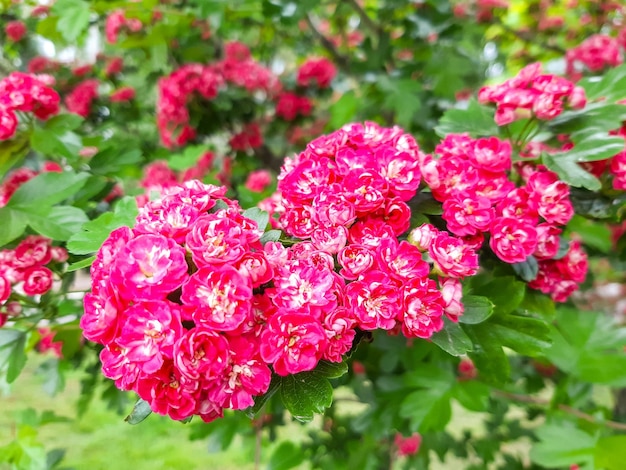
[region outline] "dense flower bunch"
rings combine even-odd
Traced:
[[[569,50],[566,54],[566,69],[569,76],[576,77],[576,64],[581,63],[589,70],[593,72],[601,71],[607,67],[615,67],[621,64],[623,61],[622,53],[618,39],[602,34],[596,34],[586,39],[578,46]]]
[[[570,81],[562,77],[542,73],[541,63],[534,63],[521,70],[517,76],[499,85],[482,87],[478,95],[479,102],[496,104],[495,122],[500,126],[508,124],[522,118],[534,117],[540,120],[552,120],[563,112],[566,105],[574,109],[582,109],[586,103],[584,89],[575,85]]]
[[[299,116],[307,116],[311,114],[313,108],[312,103],[308,97],[289,92],[282,92],[279,97],[276,106],[276,116],[280,117],[287,121],[292,121]]]
[[[567,256],[558,262],[553,260],[559,255],[562,229],[575,213],[569,197],[570,191],[569,186],[560,180],[556,174],[540,166],[525,165],[520,169],[524,185],[517,186],[509,175],[512,169],[511,157],[512,151],[510,143],[494,137],[473,139],[467,135],[449,134],[435,150],[438,159],[428,156],[423,159],[422,173],[435,198],[443,204],[443,216],[449,231],[456,235],[473,241],[478,247],[482,244],[485,234],[489,235],[489,245],[494,254],[503,261],[511,264],[525,262],[531,255],[539,261],[544,281],[531,282],[530,286],[552,294],[562,302],[577,288],[579,281],[571,282],[586,276],[586,266],[579,265],[574,273],[564,268],[557,271],[546,268],[556,262],[560,265],[566,263],[569,255],[578,249],[573,244]]]
[[[98,94],[99,83],[97,79],[88,79],[79,84],[69,93],[65,96],[65,105],[70,112],[74,113],[86,118],[90,114],[92,102],[97,98]]]
[[[14,72],[0,81],[0,141],[12,138],[17,131],[18,119],[16,112],[31,112],[38,118],[44,120],[58,113],[60,98],[56,91],[33,75],[18,72]]]
[[[53,271],[46,265],[58,263],[64,263],[68,258],[67,252],[64,248],[52,245],[51,240],[37,235],[29,235],[13,249],[0,250],[0,305],[4,304],[10,297],[13,291],[30,296],[46,294],[51,288],[53,283]]]
[[[168,76],[163,78],[159,82],[159,93],[157,105],[157,123],[162,142],[167,147],[182,145],[195,137],[195,130],[190,124],[190,114],[187,106],[193,95],[197,95],[206,100],[211,100],[217,97],[218,93],[229,85],[243,88],[251,94],[262,92],[272,96],[280,90],[280,83],[275,75],[252,58],[247,47],[239,42],[225,44],[225,55],[224,59],[208,65],[196,64],[187,64],[178,69]]]
[[[105,27],[105,34],[107,42],[111,44],[116,44],[121,31],[137,32],[141,30],[143,26],[141,20],[134,18],[126,18],[124,10],[115,10],[107,16]]]
[[[337,70],[335,66],[329,59],[323,58],[309,58],[301,65],[297,72],[296,82],[299,86],[306,87],[314,85],[321,89],[328,88],[337,73]]]
[[[244,124],[242,130],[231,137],[229,141],[229,145],[233,151],[246,151],[257,148],[263,145],[263,138],[259,124],[255,122]]]
[[[269,367],[260,356],[262,323],[258,319],[266,313],[255,291],[272,277],[272,271],[260,240],[262,232],[253,221],[242,216],[236,203],[225,198],[226,189],[194,181],[170,189],[162,199],[150,202],[140,211],[135,227],[118,229],[105,241],[92,267],[92,292],[85,296],[85,313],[80,322],[86,338],[105,345],[101,355],[104,374],[124,390],[134,390],[158,412],[180,420],[198,413],[206,422],[220,416],[224,408],[241,409],[251,405],[253,396],[264,393],[269,385],[271,374]]]
[[[460,279],[475,274],[478,267],[478,257],[472,246],[458,238],[432,228],[429,232],[429,247],[397,240],[409,229],[411,212],[406,202],[415,196],[421,180],[419,164],[422,155],[414,139],[397,127],[386,129],[372,123],[348,125],[333,133],[313,140],[299,156],[287,160],[280,175],[278,188],[282,195],[280,225],[285,232],[306,242],[309,249],[330,266],[339,265],[340,286],[346,284],[343,300],[345,318],[364,330],[402,330],[406,336],[427,338],[442,328],[444,313],[454,320],[462,313]],[[434,269],[423,259],[422,253],[429,250]],[[440,274],[439,286],[430,274]]]
[[[26,26],[23,22],[18,20],[13,20],[15,21],[10,21],[6,24],[4,29],[6,35],[11,41],[16,42],[20,41],[26,34],[27,30]]]
[[[201,180],[212,168],[213,164],[214,156],[213,152],[205,152],[200,157],[194,166],[185,171],[177,172],[169,168],[167,162],[159,160],[151,163],[144,167],[142,180],[140,182],[140,186],[146,190],[144,194],[137,196],[137,202],[139,207],[143,207],[155,194],[159,195],[169,188],[175,187],[182,183],[195,179]]]

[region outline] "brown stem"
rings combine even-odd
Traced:
[[[306,22],[315,37],[319,40],[322,45],[330,54],[339,67],[343,69],[344,71],[349,72],[349,62],[348,58],[342,55],[337,49],[334,44],[317,29],[310,14],[308,12],[305,17]]]
[[[578,418],[597,425],[603,425],[610,428],[621,431],[626,431],[626,423],[622,423],[608,420],[601,420],[593,416],[565,404],[557,404],[558,409],[574,416]],[[548,407],[551,405],[550,401],[536,397],[525,395],[507,392],[499,390],[494,390],[493,394],[498,397],[504,398],[524,403],[528,403],[544,407]]]
[[[545,49],[565,55],[567,51],[559,46],[555,45],[542,41],[538,41],[536,36],[533,33],[516,30],[505,24],[500,21],[499,20],[498,24],[507,32],[527,43],[533,43],[538,45]]]
[[[356,0],[344,0],[358,15],[361,21],[366,27],[379,36],[383,33],[382,27],[377,23],[373,21],[357,2]]]

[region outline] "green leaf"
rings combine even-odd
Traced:
[[[594,460],[596,468],[604,468],[610,470],[617,470],[621,469],[626,461],[626,436],[622,435],[614,435],[600,438],[597,442],[594,453]]]
[[[470,339],[457,323],[452,322],[448,319],[444,317],[444,329],[433,334],[431,338],[432,342],[438,345],[442,349],[452,356],[461,356],[472,350],[472,343]]]
[[[147,418],[152,412],[152,411],[148,402],[140,398],[135,404],[131,412],[125,419],[125,421],[132,425],[138,424]]]
[[[504,276],[492,280],[485,284],[474,289],[475,293],[486,297],[494,304],[494,313],[497,315],[508,314],[517,308],[522,301],[524,297],[526,289],[526,284],[512,276]]]
[[[490,335],[494,338],[502,345],[514,350],[523,355],[534,356],[545,352],[551,345],[551,331],[547,323],[540,319],[515,315],[499,315],[491,318],[489,322],[481,324],[490,329]]]
[[[493,302],[488,298],[483,296],[469,295],[463,295],[462,302],[464,306],[464,313],[459,319],[459,323],[470,324],[478,324],[488,319],[493,314],[494,308]]]
[[[281,398],[284,405],[294,418],[302,422],[308,422],[312,420],[315,413],[323,413],[325,409],[332,404],[332,396],[333,390],[331,385],[327,379],[314,371],[309,372],[304,372],[283,377],[281,381]]]
[[[520,278],[527,282],[533,281],[537,277],[539,270],[539,266],[536,258],[531,255],[524,262],[516,263],[512,264],[512,268]]]
[[[89,24],[90,16],[89,4],[81,0],[57,0],[52,7],[52,12],[59,16],[57,25],[57,29],[62,35],[67,42],[75,42],[81,34],[86,30]]]
[[[263,245],[264,244],[268,242],[274,242],[279,241],[280,238],[282,234],[282,230],[276,230],[272,229],[267,231],[261,236],[260,241]]]
[[[84,118],[76,114],[69,113],[67,114],[60,114],[51,118],[45,122],[45,129],[55,132],[69,131],[77,129],[84,122]]]
[[[26,229],[27,223],[27,218],[25,214],[21,212],[5,206],[5,207],[0,208],[0,219],[3,223],[0,223],[0,247],[5,245],[22,235]]]
[[[71,253],[79,255],[90,254],[97,251],[113,230],[123,226],[133,226],[138,212],[135,199],[128,196],[119,200],[116,204],[113,212],[104,213],[94,220],[86,222],[82,225],[80,231],[77,231],[68,241],[67,248]]]
[[[551,300],[550,297],[534,289],[528,289],[522,302],[519,308],[520,312],[528,316],[532,316],[545,319],[549,321],[553,319],[556,314],[556,307],[554,301]]]
[[[584,243],[604,253],[609,253],[612,249],[612,235],[610,230],[605,223],[593,221],[585,218],[579,215],[575,215],[568,224],[566,234],[575,233],[581,237]]]
[[[597,438],[571,426],[549,424],[545,424],[536,430],[536,434],[540,442],[534,444],[530,452],[530,457],[533,462],[548,468],[568,467],[573,464],[592,464],[595,450],[595,446]]]
[[[30,137],[30,142],[33,149],[45,155],[54,156],[61,156],[71,160],[76,158],[82,146],[82,142],[79,135],[71,131],[55,131],[44,128],[35,128]]]
[[[75,207],[69,206],[56,206],[37,213],[28,212],[28,224],[38,233],[54,240],[66,241],[78,232],[83,225],[88,219],[85,213],[81,210]]]
[[[20,186],[10,199],[7,206],[21,209],[31,207],[39,209],[43,206],[48,207],[61,202],[73,195],[84,185],[89,176],[87,173],[80,173],[64,172],[60,173],[52,172],[44,172]]]
[[[257,225],[260,230],[264,230],[269,222],[269,214],[266,212],[256,207],[254,207],[244,211],[242,215],[247,218],[253,220]]]
[[[185,148],[185,152],[171,155],[168,160],[168,165],[172,170],[179,171],[184,171],[196,165],[199,159],[207,150],[205,146],[190,146]]]
[[[282,377],[277,375],[278,374],[273,373],[271,379],[270,385],[267,391],[262,395],[254,397],[254,405],[244,410],[245,414],[251,419],[255,417],[256,415],[276,392],[279,390],[282,384]]]
[[[452,133],[462,133],[467,132],[473,137],[490,136],[499,134],[499,129],[494,120],[494,113],[492,109],[481,105],[474,99],[469,101],[467,109],[449,109],[440,120],[438,125],[435,129],[436,134],[442,137]]]
[[[560,156],[567,158],[569,160],[577,162],[589,162],[608,159],[614,156],[618,153],[624,150],[625,145],[623,137],[609,135],[608,131],[599,131],[595,129],[586,128],[571,135],[571,138],[575,145],[572,149],[561,154],[557,154],[556,159]]]
[[[542,156],[542,161],[545,166],[559,175],[560,179],[573,186],[580,187],[584,187],[592,191],[596,191],[600,189],[602,185],[598,179],[590,173],[583,169],[577,162],[566,154],[558,154],[552,155],[545,153]]]
[[[479,378],[486,383],[496,386],[501,386],[507,381],[510,375],[510,364],[508,359],[503,350],[500,342],[490,334],[489,327],[485,327],[486,323],[478,325],[468,325],[464,327],[466,332],[472,341],[474,348],[468,355],[471,358],[479,372]]]
[[[315,368],[315,372],[326,378],[338,378],[342,376],[348,372],[348,365],[345,361],[337,363],[325,360],[321,360]]]
[[[267,470],[287,470],[295,467],[304,461],[305,455],[301,450],[300,446],[296,446],[293,442],[286,440],[288,441],[282,441],[279,446],[275,448],[270,458],[267,468]]]
[[[557,312],[556,327],[551,331],[552,347],[545,352],[545,356],[560,369],[583,381],[623,387],[626,386],[626,357],[623,352],[626,345],[626,328],[616,324],[614,319],[609,318],[602,314],[565,308],[561,307]]]
[[[465,380],[461,381],[457,381],[453,388],[452,393],[453,398],[457,400],[463,407],[470,411],[481,412],[487,411],[489,405],[490,387],[482,383],[475,380]]]
[[[141,162],[141,151],[138,149],[134,149],[124,150],[116,147],[112,147],[99,152],[89,161],[89,165],[93,173],[97,175],[111,175],[117,173],[125,167],[136,164]]]
[[[25,351],[27,333],[21,331],[4,328],[0,330],[0,370],[5,371],[7,383],[12,383],[19,375],[25,366],[27,359]]]
[[[328,124],[328,128],[333,129],[337,129],[353,120],[356,114],[359,101],[356,96],[354,90],[350,90],[342,95],[330,108],[330,119]]]
[[[95,254],[94,256],[89,257],[71,264],[67,267],[66,272],[72,272],[85,268],[89,267],[92,265],[96,258]]]
[[[451,418],[450,394],[449,391],[451,383],[444,388],[433,388],[415,391],[407,395],[402,401],[399,413],[401,417],[409,419],[411,430],[416,431],[425,432],[430,430],[437,431],[443,430]]]
[[[587,101],[594,101],[602,98],[604,102],[613,103],[626,97],[626,65],[622,65],[607,71],[602,77],[592,77],[581,80],[578,84],[584,88],[586,92]]]
[[[19,135],[10,140],[4,141],[0,141],[0,181],[8,171],[15,166],[26,156],[30,149],[28,144],[29,142],[27,138],[21,137]]]
[[[413,116],[418,113],[422,105],[419,93],[422,89],[420,82],[416,80],[408,78],[397,78],[391,79],[384,75],[378,82],[380,87],[383,91],[385,96],[384,106],[393,110],[396,114],[395,121],[400,125],[408,128],[413,120]]]

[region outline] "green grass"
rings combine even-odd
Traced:
[[[67,452],[62,464],[63,468],[98,470],[111,470],[131,468],[135,470],[161,470],[194,469],[245,470],[254,468],[254,453],[237,439],[227,452],[209,453],[207,440],[189,441],[189,427],[154,414],[141,424],[132,426],[124,422],[123,417],[108,409],[102,401],[95,399],[84,416],[77,417],[76,405],[79,395],[80,372],[68,373],[65,390],[52,398],[42,390],[41,382],[34,372],[38,362],[31,357],[31,362],[12,386],[8,394],[0,399],[0,447],[13,440],[20,414],[24,409],[33,408],[39,413],[48,410],[70,419],[66,422],[47,423],[38,428],[38,439],[48,451],[57,448],[64,448]],[[270,455],[263,455],[265,461]]]

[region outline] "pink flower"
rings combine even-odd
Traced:
[[[0,141],[5,140],[12,138],[15,134],[17,130],[18,122],[16,115],[11,109],[5,109],[0,106]]]
[[[525,221],[509,217],[498,217],[492,224],[490,229],[491,235],[490,242],[490,246],[493,252],[502,260],[508,263],[519,263],[524,261],[534,252],[537,247],[537,231],[534,226]]]
[[[375,252],[369,248],[365,246],[357,244],[352,244],[342,249],[338,254],[337,259],[342,269],[339,272],[340,275],[349,280],[357,279],[361,274],[367,271],[373,266],[375,258]]]
[[[321,324],[307,315],[291,314],[280,310],[270,318],[266,331],[261,334],[260,352],[263,360],[268,363],[273,364],[274,370],[278,375],[284,376],[314,369],[318,362],[322,358],[326,345],[326,334]]]
[[[478,270],[478,257],[474,249],[460,239],[449,235],[445,232],[440,232],[434,239],[429,248],[429,254],[434,263],[436,269],[445,276],[456,278],[462,278],[475,275]]]
[[[184,305],[194,308],[192,316],[197,325],[220,331],[232,331],[246,321],[251,314],[252,291],[251,282],[231,266],[224,265],[219,267],[215,266],[205,266],[194,273],[182,287],[181,299]]]
[[[448,230],[458,236],[474,235],[477,233],[487,231],[495,215],[490,199],[464,192],[458,193],[446,200],[443,204],[443,217],[446,221]]]
[[[41,337],[39,342],[37,346],[37,350],[41,353],[44,353],[48,351],[52,351],[53,355],[58,358],[62,358],[63,356],[62,352],[63,342],[61,341],[54,342],[53,340],[55,335],[56,335],[56,331],[53,331],[49,328],[45,327],[43,328],[39,328],[38,332]]]
[[[102,288],[98,296],[88,292],[83,299],[84,312],[80,320],[80,326],[86,339],[106,345],[114,341],[118,333],[118,320],[125,306],[116,296],[114,292],[110,287]]]
[[[182,284],[188,277],[187,272],[188,268],[185,256],[185,250],[173,240],[160,235],[147,234],[138,236],[127,242],[113,262],[111,273],[111,281],[124,299],[134,301],[163,299]]]
[[[111,102],[126,102],[131,100],[135,98],[135,89],[129,86],[125,86],[120,88],[116,90],[111,94],[109,98]]]
[[[4,275],[0,274],[0,304],[3,304],[9,297],[11,293],[11,284],[10,282]]]
[[[30,296],[44,294],[49,291],[52,286],[52,273],[48,268],[41,266],[34,266],[27,269],[26,270],[23,275],[24,282],[23,287],[24,293]]]
[[[300,86],[309,86],[313,82],[320,88],[328,88],[332,80],[335,76],[337,72],[335,65],[329,60],[325,58],[313,59],[315,58],[309,58],[299,67],[297,74],[297,84]]]
[[[452,322],[458,322],[458,318],[464,313],[464,306],[462,302],[462,295],[463,295],[461,282],[457,279],[450,278],[446,278],[441,281],[441,291],[444,304],[444,313]]]
[[[439,331],[443,328],[444,300],[435,282],[431,279],[423,278],[421,279],[417,278],[412,280],[405,284],[403,291],[403,301],[404,311],[400,318],[402,325],[402,331],[406,337],[430,338],[435,332]]]
[[[408,241],[417,247],[421,251],[428,251],[429,248],[434,238],[438,235],[439,231],[431,224],[424,224],[418,227],[417,227],[410,232],[408,237]]]
[[[9,21],[5,26],[5,33],[10,40],[14,42],[20,41],[25,35],[27,31],[26,25],[22,21],[16,20],[14,21]]]
[[[192,380],[214,380],[220,377],[224,372],[228,364],[229,358],[229,347],[228,342],[224,336],[210,330],[200,327],[196,327],[186,331],[178,338],[174,346],[174,363],[180,372],[186,377]]]
[[[545,259],[554,258],[557,254],[559,250],[561,229],[551,224],[543,223],[536,226],[538,246],[533,254],[537,259]]]
[[[360,279],[349,284],[346,289],[346,297],[360,328],[367,330],[381,329],[390,330],[395,326],[397,317],[402,313],[401,294],[397,284],[389,278],[387,274],[381,271],[372,270],[365,273]]]
[[[249,174],[245,183],[245,187],[249,190],[253,192],[262,192],[271,184],[272,180],[271,173],[267,170],[258,170],[252,172]]]
[[[25,268],[40,265],[44,265],[50,262],[52,257],[51,246],[51,240],[45,237],[36,235],[28,235],[15,249],[15,254],[14,265],[19,268]]]
[[[404,437],[401,433],[396,433],[394,440],[394,444],[397,449],[398,455],[402,456],[406,456],[418,454],[422,439],[420,433],[415,433],[408,437]]]
[[[293,121],[298,116],[309,116],[312,110],[312,103],[306,96],[299,96],[293,93],[287,92],[283,92],[280,96],[276,105],[276,115],[287,121]]]
[[[144,374],[152,374],[158,371],[164,363],[164,359],[172,359],[174,344],[182,334],[182,327],[179,306],[168,301],[142,301],[134,304],[125,311],[123,316],[124,320],[120,325],[120,330],[116,342],[119,346],[125,349],[125,354],[128,360],[136,364]]]
[[[98,95],[98,91],[99,83],[97,79],[89,79],[82,82],[73,89],[65,98],[65,104],[69,111],[86,118],[89,114],[91,110],[91,105],[93,101]]]
[[[480,167],[491,172],[496,173],[509,170],[511,167],[511,159],[512,149],[509,141],[503,141],[495,137],[481,138],[475,141],[473,147],[473,151],[469,153],[470,160]]]

